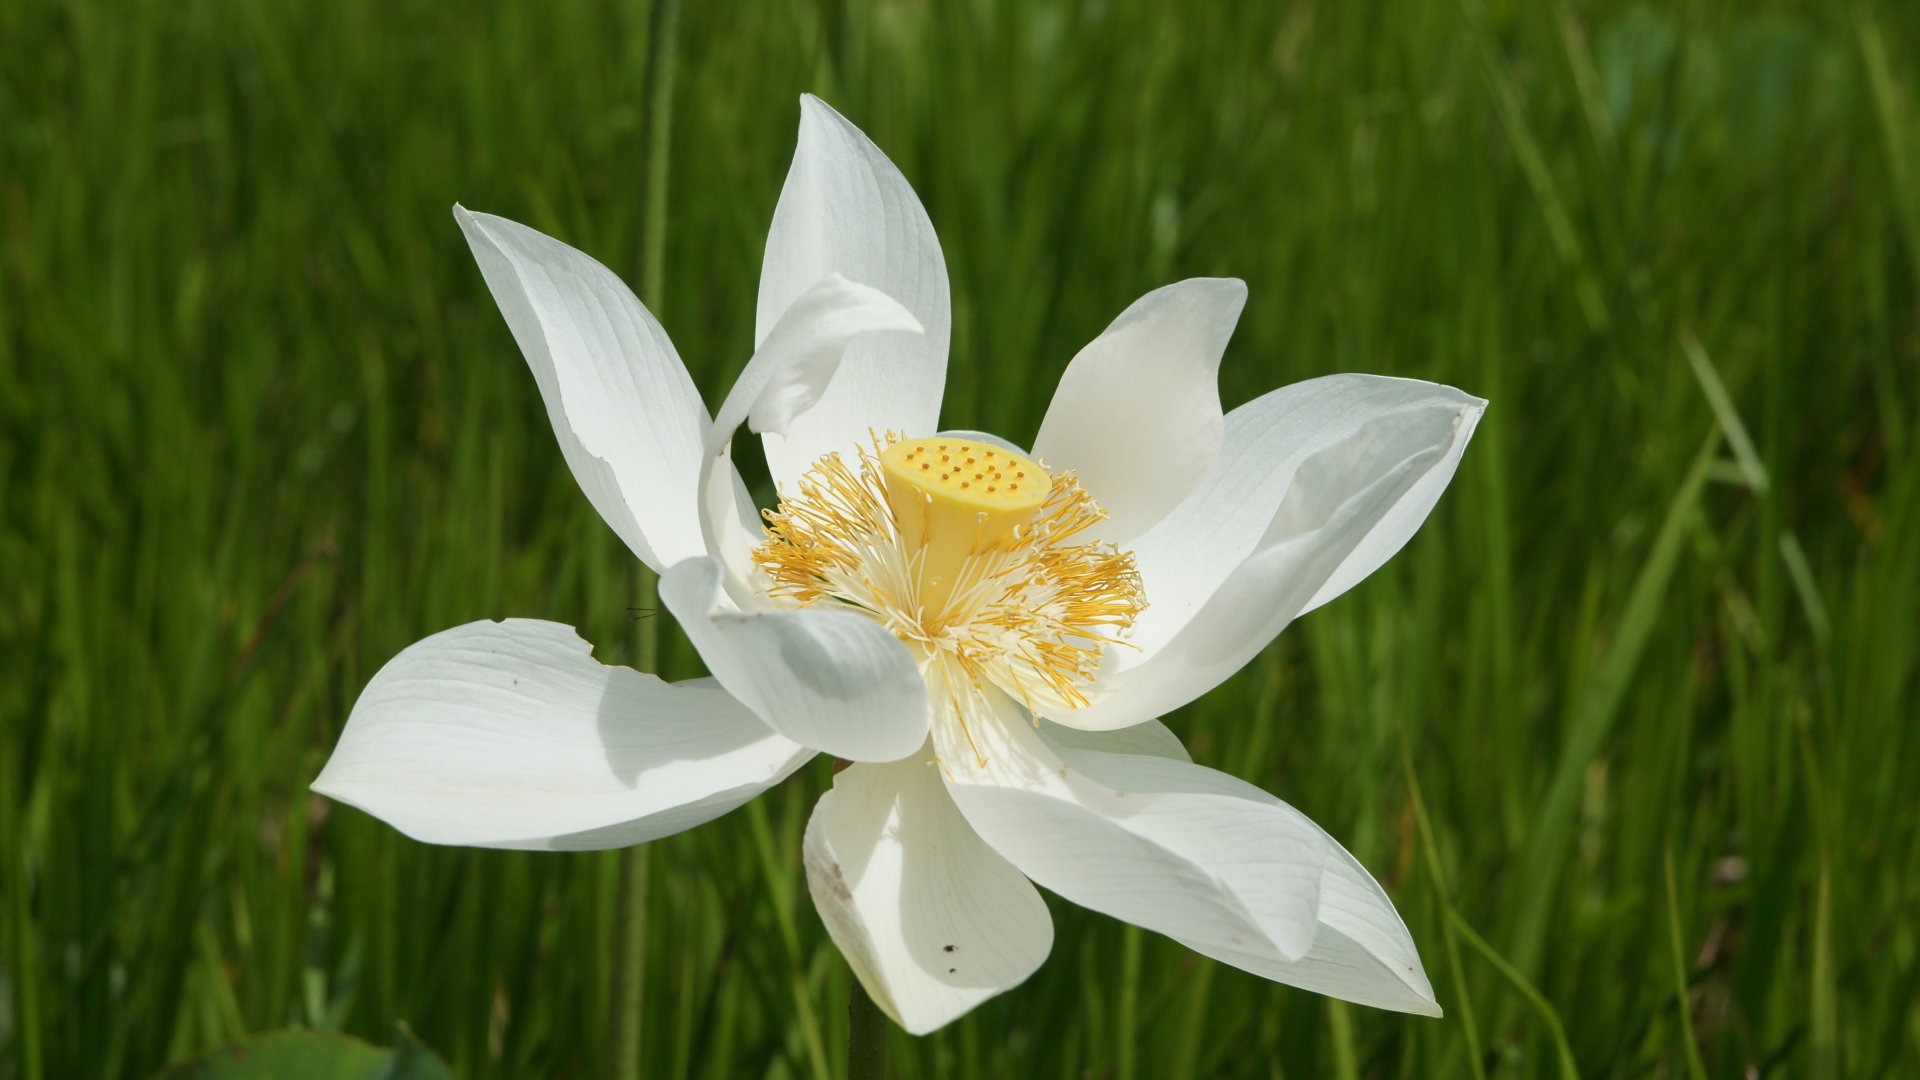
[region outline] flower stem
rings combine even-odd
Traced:
[[[622,851],[620,894],[618,916],[614,1006],[616,1039],[614,1076],[620,1080],[638,1080],[644,1074],[641,1063],[648,892],[650,871],[648,846],[643,844]]]
[[[888,1020],[855,978],[851,987],[849,1006],[850,1026],[847,1080],[883,1080],[887,1076],[886,1047]]]
[[[660,318],[663,300],[665,239],[674,88],[677,71],[677,46],[680,0],[661,0],[654,12],[649,73],[645,191],[640,277],[640,296],[656,318]]]
[[[614,1010],[614,1077],[618,1080],[638,1080],[642,1075],[642,1041],[651,846],[642,843],[621,853],[620,891],[617,911]],[[643,617],[634,621],[633,652],[636,665],[643,671],[657,671],[659,655],[657,623],[654,618]],[[657,604],[655,575],[636,563],[634,567],[636,606],[647,612]]]
[[[640,290],[645,302],[658,318],[663,301],[666,210],[680,0],[661,0],[651,12],[647,53],[647,141],[641,248]],[[642,1039],[651,848],[645,844],[628,849],[622,856],[616,954],[614,1076],[619,1080],[639,1080],[642,1074]],[[658,623],[654,617],[641,617],[634,625],[634,657],[640,671],[659,671]],[[651,571],[635,565],[637,606],[649,616],[657,605],[657,582]]]

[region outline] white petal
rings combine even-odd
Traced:
[[[919,325],[905,308],[882,292],[831,273],[795,300],[740,374],[706,436],[701,478],[700,523],[708,550],[721,558],[730,575],[729,590],[739,602],[746,602],[751,549],[761,536],[749,504],[743,508],[737,474],[731,467],[730,442],[742,422],[764,435],[784,431],[818,403],[855,342],[868,334],[919,333]]]
[[[1330,836],[1325,836],[1329,858],[1321,886],[1318,927],[1307,955],[1293,962],[1188,940],[1182,942],[1209,956],[1273,980],[1369,1006],[1438,1017],[1441,1012],[1411,936],[1385,892],[1359,862]],[[1191,760],[1177,738],[1158,721],[1152,721],[1112,732],[1089,732],[1043,722],[1042,730],[1068,766],[1097,773],[1100,759],[1081,756],[1083,752],[1157,755],[1183,761]],[[1233,785],[1250,800],[1278,801],[1252,785]]]
[[[1046,905],[1028,879],[975,835],[946,792],[930,749],[894,764],[855,764],[836,774],[833,789],[822,796],[807,827],[804,849],[809,888],[825,925],[874,1002],[912,1034],[924,1034],[949,1023],[982,1002],[1025,981],[1050,952],[1054,932]]]
[[[1305,609],[1324,603],[1377,568],[1410,538],[1452,476],[1487,402],[1450,387],[1412,380],[1343,373],[1283,387],[1234,410],[1226,419],[1224,444],[1217,463],[1194,493],[1132,544],[1150,606],[1136,625],[1134,643],[1147,653],[1171,636],[1212,596],[1239,565],[1266,544],[1301,466],[1320,452],[1351,440],[1364,427],[1396,445],[1430,433],[1439,441],[1441,454],[1321,584]],[[1346,481],[1349,495],[1375,478],[1361,474]],[[1342,481],[1338,475],[1325,478],[1332,485]]]
[[[1443,1015],[1409,932],[1382,888],[1350,854],[1329,839],[1331,855],[1322,885],[1318,932],[1307,955],[1293,962],[1183,939],[1184,944],[1216,959],[1278,982],[1372,1007],[1431,1016]]]
[[[589,500],[638,557],[656,570],[704,552],[694,498],[708,416],[696,388],[661,326],[616,275],[587,255],[516,222],[455,207],[455,214],[496,300],[535,377],[567,463]]]
[[[1067,726],[1043,719],[1040,724],[1045,739],[1057,748],[1073,749],[1125,754],[1143,754],[1188,762],[1192,760],[1183,743],[1165,724],[1156,719],[1109,731],[1086,730]]]
[[[1329,854],[1324,835],[1298,812],[1274,800],[1248,798],[1237,781],[1199,766],[1155,756],[1074,751],[1051,745],[1005,696],[989,688],[977,699],[964,732],[944,716],[934,726],[948,788],[965,816],[984,839],[1032,880],[1081,905],[1174,937],[1279,960],[1297,960],[1308,952],[1316,930],[1321,876]]]
[[[557,623],[519,619],[471,623],[436,634],[402,651],[378,672],[357,700],[338,745],[312,789],[379,817],[415,839],[434,843],[511,848],[580,849],[625,846],[667,835],[718,817],[783,779],[812,756],[811,751],[769,730],[753,713],[718,687],[669,683],[627,668],[599,664],[572,628]]]
[[[1064,372],[1035,441],[1033,453],[1053,471],[1075,470],[1081,484],[1110,515],[1089,537],[1123,544],[1148,529],[1187,497],[1212,468],[1222,445],[1223,419],[1217,384],[1219,363],[1246,300],[1246,285],[1237,279],[1200,278],[1179,282],[1146,294],[1122,313],[1102,334],[1078,353]]]
[[[1453,451],[1464,418],[1444,409],[1375,417],[1342,442],[1319,450],[1295,470],[1284,501],[1273,515],[1261,547],[1233,570],[1202,607],[1164,641],[1148,633],[1138,653],[1110,649],[1097,680],[1092,705],[1076,710],[1053,710],[1047,715],[1061,724],[1092,730],[1118,729],[1166,713],[1202,695],[1239,669],[1295,618],[1372,533],[1384,527]],[[1149,604],[1159,603],[1149,586]]]
[[[818,606],[795,610],[739,610],[722,589],[723,570],[716,559],[700,557],[671,567],[661,578],[658,592],[719,682],[775,730],[801,744],[853,761],[894,761],[912,753],[925,741],[927,728],[925,687],[912,654],[895,636],[873,620],[852,611]]]
[[[765,436],[763,443],[776,485],[787,486],[824,453],[849,450],[867,440],[869,430],[920,436],[935,429],[943,390],[951,318],[947,275],[938,240],[919,200],[901,173],[865,135],[819,99],[805,94],[796,153],[773,218],[763,264],[757,312],[756,341],[764,344],[791,304],[830,272],[878,289],[902,303],[924,329],[923,336],[883,335],[857,342],[819,405],[794,421],[784,433]]]
[[[891,331],[919,335],[924,330],[908,309],[881,290],[852,281],[838,273],[829,273],[795,300],[765,337],[729,395],[713,427],[731,434],[743,419],[755,433],[780,434],[820,402],[845,360],[850,345],[863,334]]]

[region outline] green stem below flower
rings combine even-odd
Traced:
[[[663,305],[666,211],[680,0],[662,0],[651,12],[647,50],[647,137],[641,249],[640,287],[644,301],[657,318]],[[623,852],[618,919],[614,1006],[614,1076],[619,1080],[639,1080],[642,1074],[642,1038],[650,866],[650,848],[643,844]],[[640,671],[659,672],[658,624],[651,618],[635,622],[634,657]],[[657,584],[653,573],[636,565],[638,606],[648,612],[657,606]]]
[[[889,1021],[855,978],[851,983],[849,1006],[849,1047],[847,1073],[848,1080],[883,1080],[887,1076],[886,1045]]]
[[[614,1066],[612,1074],[617,1080],[638,1080],[642,1075],[642,1042],[651,846],[643,844],[621,851],[620,887],[617,911],[614,1000]],[[634,620],[633,654],[636,665],[642,671],[658,671],[659,652],[657,622],[652,618]],[[650,610],[658,603],[655,575],[636,563],[634,568],[636,604],[643,610]]]
[[[638,1080],[642,1075],[642,1022],[646,960],[646,943],[650,849],[644,843],[621,852],[621,876],[618,914],[614,1004],[615,1060],[614,1076],[619,1080]]]

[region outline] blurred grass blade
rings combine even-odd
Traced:
[[[1679,559],[1687,523],[1694,512],[1720,436],[1716,429],[1705,439],[1675,491],[1614,627],[1611,643],[1571,713],[1560,756],[1541,799],[1515,885],[1518,905],[1512,951],[1514,965],[1522,971],[1536,971],[1562,878],[1553,868],[1566,857],[1576,806],[1587,771],[1605,743],[1668,596],[1668,588]]]
[[[1690,998],[1688,972],[1673,867],[1671,841],[1663,849],[1664,892],[1675,987],[1675,1001],[1680,1023],[1688,1071],[1693,1080],[1706,1080],[1707,1073],[1700,1057],[1693,1022],[1693,1006]]]
[[[1744,477],[1746,486],[1755,494],[1765,494],[1768,488],[1767,473],[1753,442],[1708,354],[1694,335],[1689,332],[1681,335],[1682,349]]]
[[[1799,599],[1816,643],[1825,646],[1832,634],[1832,625],[1827,606],[1821,594],[1820,588],[1796,534],[1790,530],[1783,530],[1780,536],[1780,555]]]
[[[1885,39],[1873,5],[1857,1],[1851,5],[1856,36],[1877,116],[1886,166],[1892,183],[1892,197],[1904,233],[1910,266],[1920,279],[1920,161],[1916,161],[1912,143],[1913,119],[1907,112],[1907,102],[1892,70]],[[1902,51],[1910,59],[1913,54],[1910,47]]]
[[[1612,322],[1596,274],[1576,228],[1561,189],[1529,123],[1508,74],[1495,49],[1476,0],[1464,0],[1484,80],[1493,99],[1505,135],[1544,217],[1554,249],[1574,282],[1574,293],[1591,331],[1599,335],[1608,329]]]
[[[1557,1012],[1520,971],[1488,943],[1455,911],[1449,908],[1447,914],[1449,922],[1463,938],[1504,976],[1535,1010],[1546,1025],[1555,1051],[1559,1075],[1565,1080],[1578,1080],[1579,1072],[1566,1037],[1564,1026]]]
[[[1440,904],[1443,917],[1441,928],[1444,937],[1458,1001],[1448,1006],[1450,1012],[1455,1012],[1466,1039],[1465,1051],[1471,1075],[1477,1080],[1485,1080],[1486,1074],[1474,1000],[1467,981],[1458,946],[1458,933],[1453,924],[1454,910],[1432,825],[1404,728],[1400,728],[1401,763],[1406,779],[1423,861]]]

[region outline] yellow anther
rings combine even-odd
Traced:
[[[985,474],[955,469],[937,475],[908,466],[907,457],[921,446],[900,441],[879,454],[888,502],[900,527],[905,552],[923,552],[919,575],[921,617],[934,618],[945,609],[968,559],[1005,542],[1030,521],[1046,501],[1050,488],[1045,471],[1026,458],[1006,452],[1010,465],[1019,466],[1022,478],[1030,467],[1043,482],[1024,485],[1026,489],[975,486]]]

